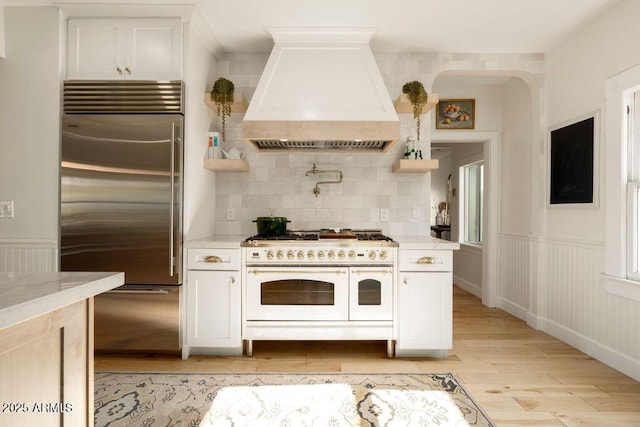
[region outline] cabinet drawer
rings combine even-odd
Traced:
[[[401,249],[399,252],[399,271],[452,271],[453,267],[453,262],[452,251],[448,250],[425,250]]]
[[[187,254],[188,259],[187,264],[187,268],[190,270],[240,270],[240,249],[188,249]]]

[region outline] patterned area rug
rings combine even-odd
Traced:
[[[118,426],[180,426],[219,425],[208,423],[211,418],[210,407],[219,390],[226,387],[288,385],[347,384],[360,391],[352,393],[358,397],[354,407],[359,414],[357,425],[376,427],[395,425],[381,415],[390,411],[400,413],[412,408],[416,415],[407,417],[401,426],[455,425],[460,426],[495,426],[452,374],[331,374],[249,373],[244,374],[213,373],[128,373],[96,372],[95,377],[95,427]],[[432,407],[435,403],[417,399],[414,394],[405,393],[403,402],[397,396],[391,399],[388,390],[427,390],[447,393],[433,393],[453,401],[462,414],[461,420],[455,422],[443,412],[442,407]],[[232,420],[223,426],[246,425]],[[267,424],[262,425],[307,425],[303,424]]]

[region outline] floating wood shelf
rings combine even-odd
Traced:
[[[234,101],[231,108],[231,113],[245,113],[248,108],[248,102],[242,93],[234,92]],[[211,96],[210,93],[206,93],[204,98],[206,105],[214,111],[217,111],[217,103],[211,100]]]
[[[421,160],[407,159],[402,159],[393,164],[392,169],[392,173],[424,173],[439,169],[439,159],[425,159]]]
[[[246,161],[238,159],[204,159],[204,167],[212,171],[229,172],[249,172],[249,165]]]
[[[408,113],[413,114],[413,107],[407,95],[403,93],[395,100],[394,105],[397,113]],[[423,114],[428,112],[432,109],[438,104],[439,100],[439,95],[432,93],[428,95],[427,102],[423,110]]]

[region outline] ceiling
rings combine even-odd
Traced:
[[[163,7],[196,5],[215,34],[224,52],[269,52],[274,44],[267,28],[274,27],[370,27],[376,31],[371,43],[373,52],[438,52],[461,53],[545,53],[582,26],[622,0],[225,0],[0,0],[0,5],[34,5],[51,4],[67,6],[98,5],[111,14],[124,13],[132,7],[159,5]]]
[[[374,52],[441,52],[464,53],[545,53],[573,32],[620,0],[321,0],[195,0],[225,51],[234,52],[269,52],[273,46],[268,27],[372,27],[377,30],[370,44]]]

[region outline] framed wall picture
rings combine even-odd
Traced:
[[[550,128],[549,133],[549,202],[550,206],[559,205],[598,206],[597,193],[597,155],[599,147],[599,112],[592,112]]]
[[[436,129],[475,129],[475,99],[440,99],[436,111]]]

